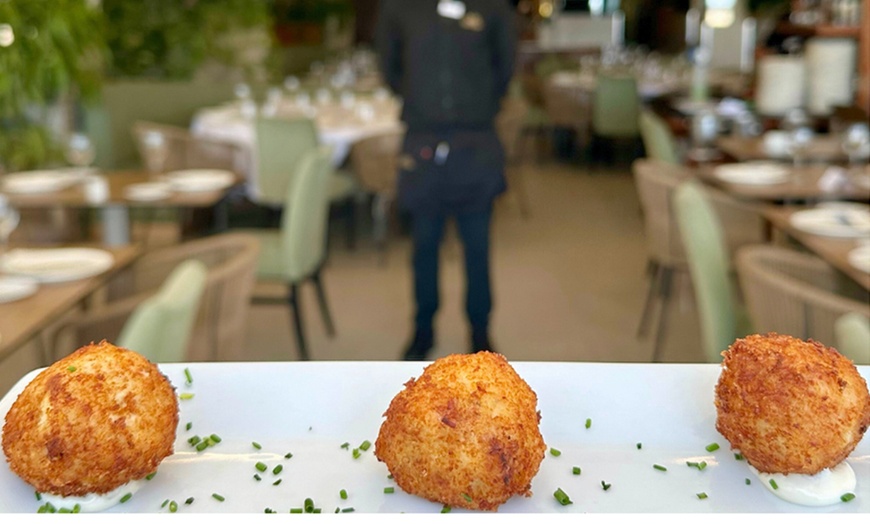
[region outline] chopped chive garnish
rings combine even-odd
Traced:
[[[735,460],[741,461],[744,460],[744,456],[740,453],[735,453],[734,456]]]
[[[572,504],[572,502],[569,497],[561,488],[556,488],[558,489],[554,492],[554,496],[559,503],[563,506],[567,505]]]
[[[591,418],[587,418],[585,422],[585,428],[587,429],[591,428],[592,423],[592,419]]]
[[[172,513],[176,513],[178,508],[176,501],[175,502],[174,500],[169,503],[169,511]]]
[[[352,507],[342,508],[341,511],[343,513],[350,513],[355,511],[356,510]]]
[[[303,509],[301,508],[291,508],[290,511],[291,514],[299,514],[303,513]]]
[[[201,438],[198,436],[193,436],[187,440],[188,442],[191,446],[195,446],[199,443],[201,442]]]
[[[252,445],[255,449],[260,450],[262,449],[262,447],[259,443],[255,442],[252,442]]]
[[[572,469],[573,476],[574,475],[580,475],[581,473],[581,468],[576,466],[575,465]]]
[[[272,472],[274,475],[278,475],[283,469],[283,465],[279,464],[277,465],[276,465]]]
[[[196,445],[195,448],[198,452],[200,452],[204,450],[208,447],[209,447],[209,440],[203,440]]]
[[[393,480],[394,478],[392,474],[390,474],[386,477],[390,480]]]
[[[441,510],[441,513],[450,513],[451,509],[452,509],[451,506],[447,505],[444,505]]]
[[[363,451],[367,451],[371,446],[371,442],[367,440],[364,441],[364,442],[360,444],[359,449]]]
[[[843,494],[840,498],[842,502],[848,502],[856,498],[855,494],[850,492]]]
[[[361,454],[358,448],[354,448],[352,452],[352,455],[354,459],[360,458]]]
[[[276,511],[268,507],[264,509],[264,513],[267,514],[272,514],[277,513]]]
[[[187,385],[191,385],[193,381],[192,375],[189,369],[185,367],[184,372],[184,374],[186,379],[186,383]]]
[[[81,512],[81,505],[77,503],[78,504],[75,504],[72,510],[72,513],[76,514]]]
[[[383,491],[386,494],[390,494],[394,493],[395,490],[394,487],[385,487]]]
[[[687,461],[686,464],[689,467],[696,467],[696,469],[699,465],[699,463],[697,462]]]
[[[313,499],[307,497],[304,501],[304,509],[306,513],[310,513],[312,512],[314,508],[314,504]]]
[[[224,502],[225,501],[225,497],[217,493],[213,493],[212,496],[212,497],[220,502]]]
[[[700,472],[706,468],[707,464],[705,461],[701,461],[697,466]]]
[[[191,505],[194,501],[194,497],[189,497],[189,498],[185,500],[184,504],[187,505]]]
[[[191,427],[193,426],[192,422],[187,422],[185,428],[186,426],[186,431],[188,431],[193,428]]]
[[[282,479],[278,478],[274,483],[273,481],[273,486],[275,486],[279,485],[282,481]]]
[[[258,482],[262,480],[262,479],[259,474],[254,474],[253,478]]]
[[[473,501],[472,497],[466,494],[467,493],[461,493],[462,497],[468,502],[470,503]]]
[[[322,511],[322,509],[320,508],[314,508],[313,513],[316,514],[320,514]]]
[[[156,476],[157,472],[153,472],[145,477],[145,480],[148,481],[152,480],[155,476]]]
[[[555,448],[550,448],[550,454],[557,457],[561,455],[561,451]]]
[[[128,501],[132,498],[133,494],[131,493],[127,493],[120,499],[120,503],[124,503]]]
[[[41,494],[37,491],[36,493],[35,491],[35,497],[37,501],[41,501],[42,499],[42,498]]]
[[[255,467],[258,471],[263,472],[264,472],[268,469],[267,465],[262,462],[257,462],[255,465]]]
[[[778,486],[775,480],[774,479],[770,479],[769,482],[770,486],[775,490],[778,490]]]
[[[745,478],[745,484],[747,485],[751,485],[751,480],[749,478]]]
[[[339,493],[342,500],[346,500],[348,497],[348,495],[345,489],[341,489]]]
[[[667,468],[664,466],[658,464],[654,464],[653,467],[655,469],[661,471],[667,471]]]
[[[604,491],[607,491],[611,486],[611,484],[607,483],[604,482],[606,481],[601,481],[601,484]]]
[[[214,434],[211,434],[209,438],[215,443],[220,443],[222,440],[218,435]]]
[[[640,442],[639,441],[636,445],[637,449],[640,450],[642,449],[642,443]]]
[[[705,461],[698,462],[694,462],[688,461],[686,462],[687,466],[696,468],[700,471],[701,471],[706,468],[707,464]]]
[[[285,460],[286,459],[289,459],[293,457],[293,454],[289,452],[288,453],[284,455]]]
[[[697,498],[701,500],[709,498],[708,497],[708,496],[705,492],[701,492],[696,494]]]
[[[343,449],[348,449],[350,445],[349,442],[345,442],[340,446],[342,450]]]
[[[182,400],[189,400],[194,398],[195,394],[186,392],[180,394],[179,397]]]
[[[170,501],[171,500],[167,499],[161,504],[161,508],[162,508],[166,507],[167,503],[168,505]]]
[[[75,372],[77,368],[74,366],[68,366],[67,369],[67,371],[71,372]]]
[[[720,448],[719,444],[714,442],[710,444],[705,447],[706,451],[710,452],[714,452]]]

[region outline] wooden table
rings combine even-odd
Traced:
[[[728,156],[738,161],[765,160],[791,160],[791,156],[787,154],[772,154],[765,148],[763,136],[756,137],[722,136],[716,139],[716,146]],[[826,135],[814,137],[805,154],[809,162],[840,163],[847,163],[848,157],[842,149],[840,138],[835,136]]]
[[[771,184],[739,184],[726,182],[718,178],[715,174],[715,166],[704,166],[697,170],[699,178],[706,183],[717,187],[737,198],[741,199],[773,202],[839,200],[848,200],[864,202],[870,202],[870,188],[853,185],[833,191],[823,191],[819,186],[819,181],[827,168],[823,166],[811,166],[797,169],[790,168],[791,174],[786,182]]]
[[[33,338],[54,321],[59,319],[65,313],[84,301],[103,285],[113,274],[132,263],[141,254],[141,249],[134,245],[104,248],[114,255],[115,262],[111,269],[99,275],[71,282],[51,284],[41,284],[36,294],[22,300],[0,304],[0,362],[10,355],[14,350]]]
[[[155,181],[154,177],[142,171],[118,171],[99,174],[108,182],[108,196],[103,199],[93,200],[88,198],[85,183],[76,184],[64,190],[34,194],[21,194],[7,193],[11,205],[20,209],[63,207],[85,209],[92,208],[100,210],[103,221],[103,240],[105,245],[125,245],[130,243],[130,228],[129,209],[134,208],[171,208],[202,209],[214,207],[223,200],[230,190],[244,181],[237,176],[235,185],[221,190],[197,192],[174,192],[166,199],[150,201],[130,200],[125,195],[126,188],[132,185]]]
[[[858,247],[860,239],[832,237],[814,234],[803,231],[792,226],[790,220],[791,215],[800,210],[808,209],[804,206],[768,206],[762,209],[762,216],[776,228],[784,232],[834,267],[854,280],[866,289],[870,291],[870,274],[853,267],[849,262],[848,258],[849,252]]]

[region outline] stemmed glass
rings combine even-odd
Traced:
[[[78,171],[83,172],[95,161],[96,152],[93,144],[88,136],[82,133],[73,133],[69,138],[66,144],[65,151],[65,157],[67,161],[78,169]]]
[[[861,164],[870,154],[870,130],[866,124],[858,123],[849,126],[844,134],[842,143],[843,151],[847,154],[850,168],[854,168]]]
[[[11,206],[6,196],[0,194],[0,254],[6,251],[10,235],[17,227],[20,221],[20,215],[18,211]]]
[[[144,158],[148,172],[153,176],[159,175],[163,172],[165,164],[169,154],[169,145],[164,134],[155,130],[151,130],[144,133],[142,137],[142,145]]]

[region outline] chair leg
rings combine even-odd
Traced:
[[[380,254],[380,265],[386,264],[386,245],[389,215],[389,211],[391,204],[389,197],[379,193],[374,196],[374,200],[372,204],[373,228],[373,234],[375,242]]]
[[[306,361],[310,360],[307,348],[304,334],[299,296],[299,288],[297,284],[291,284],[289,287],[288,304],[290,308],[295,331],[300,360]]]
[[[672,284],[674,272],[673,268],[661,267],[661,277],[659,291],[661,299],[661,304],[658,324],[654,343],[653,362],[659,362],[661,358],[661,353],[666,331],[670,301]]]
[[[657,290],[658,279],[661,268],[657,261],[650,259],[647,263],[646,273],[648,281],[648,291],[642,312],[636,335],[639,339],[646,335],[654,301]]]
[[[327,302],[324,288],[322,282],[320,272],[318,269],[311,277],[315,287],[321,312],[327,333],[331,337],[335,337],[335,330],[333,322]]]

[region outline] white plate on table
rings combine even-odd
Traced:
[[[1,177],[3,192],[19,194],[37,194],[55,192],[65,189],[82,180],[82,175],[71,170],[39,170],[14,173]]]
[[[57,248],[55,249],[14,249],[0,257],[0,270],[10,274],[31,277],[42,283],[53,283],[73,281],[97,275],[111,268],[114,263],[114,258],[112,254],[103,250],[88,248]]]
[[[815,208],[799,211],[791,215],[790,222],[793,227],[809,233],[826,236],[852,238],[863,238],[870,237],[870,207],[857,204],[847,204],[837,205],[821,205]]]
[[[32,278],[20,276],[0,276],[0,304],[12,302],[26,298],[35,294],[39,286],[38,281]]]
[[[180,416],[174,455],[162,462],[155,477],[127,502],[106,511],[168,513],[161,505],[167,498],[178,502],[178,512],[262,513],[268,507],[284,514],[310,497],[327,514],[338,508],[354,507],[357,513],[439,513],[443,506],[403,492],[388,476],[388,468],[374,457],[374,446],[354,460],[351,451],[365,441],[375,442],[387,406],[409,378],[419,376],[425,364],[398,362],[167,363],[159,367],[181,393],[195,393],[193,399],[180,401]],[[714,388],[720,372],[719,365],[663,364],[604,364],[519,362],[512,365],[537,394],[545,444],[562,451],[558,458],[547,453],[532,484],[533,497],[515,497],[499,508],[499,513],[714,513],[867,513],[870,509],[870,496],[863,496],[870,484],[870,439],[865,438],[848,459],[858,478],[855,501],[823,507],[794,506],[773,495],[749,472],[746,461],[737,461],[715,428]],[[34,490],[10,471],[5,461],[0,462],[0,512],[35,512],[41,503],[34,498]],[[4,417],[17,395],[35,375],[35,371],[22,378],[0,402],[0,418]],[[220,435],[221,443],[198,454],[187,442],[191,436]],[[561,487],[574,503],[561,507],[552,494]],[[256,462],[268,465],[260,483],[253,479]],[[709,464],[703,471],[686,466],[686,460]],[[860,374],[870,380],[870,366],[859,366]],[[190,369],[193,383],[185,386],[185,367]],[[715,441],[721,449],[710,453],[704,448]],[[275,476],[271,469],[282,463],[284,471]],[[182,503],[191,496],[196,500],[189,508]],[[214,492],[226,498],[222,503],[211,497]],[[601,480],[613,485],[607,492],[602,489]],[[653,469],[653,463],[669,468],[664,472]],[[349,499],[341,500],[339,490],[346,489]],[[384,487],[395,487],[394,494],[384,494]],[[573,466],[582,468],[579,477],[572,474]],[[705,492],[709,497],[701,501],[695,494]]]
[[[163,182],[148,182],[128,185],[124,189],[124,195],[128,200],[139,201],[160,201],[172,197],[171,184]]]
[[[870,273],[870,245],[864,245],[850,251],[848,255],[848,262],[855,268],[867,273]]]
[[[788,180],[790,173],[789,169],[779,164],[768,162],[746,162],[742,163],[724,164],[716,167],[713,172],[716,177],[723,181],[736,184],[761,185],[778,184]]]
[[[179,192],[206,192],[222,190],[233,185],[235,181],[235,176],[232,172],[224,170],[202,169],[193,169],[170,172],[165,175],[172,190]]]

